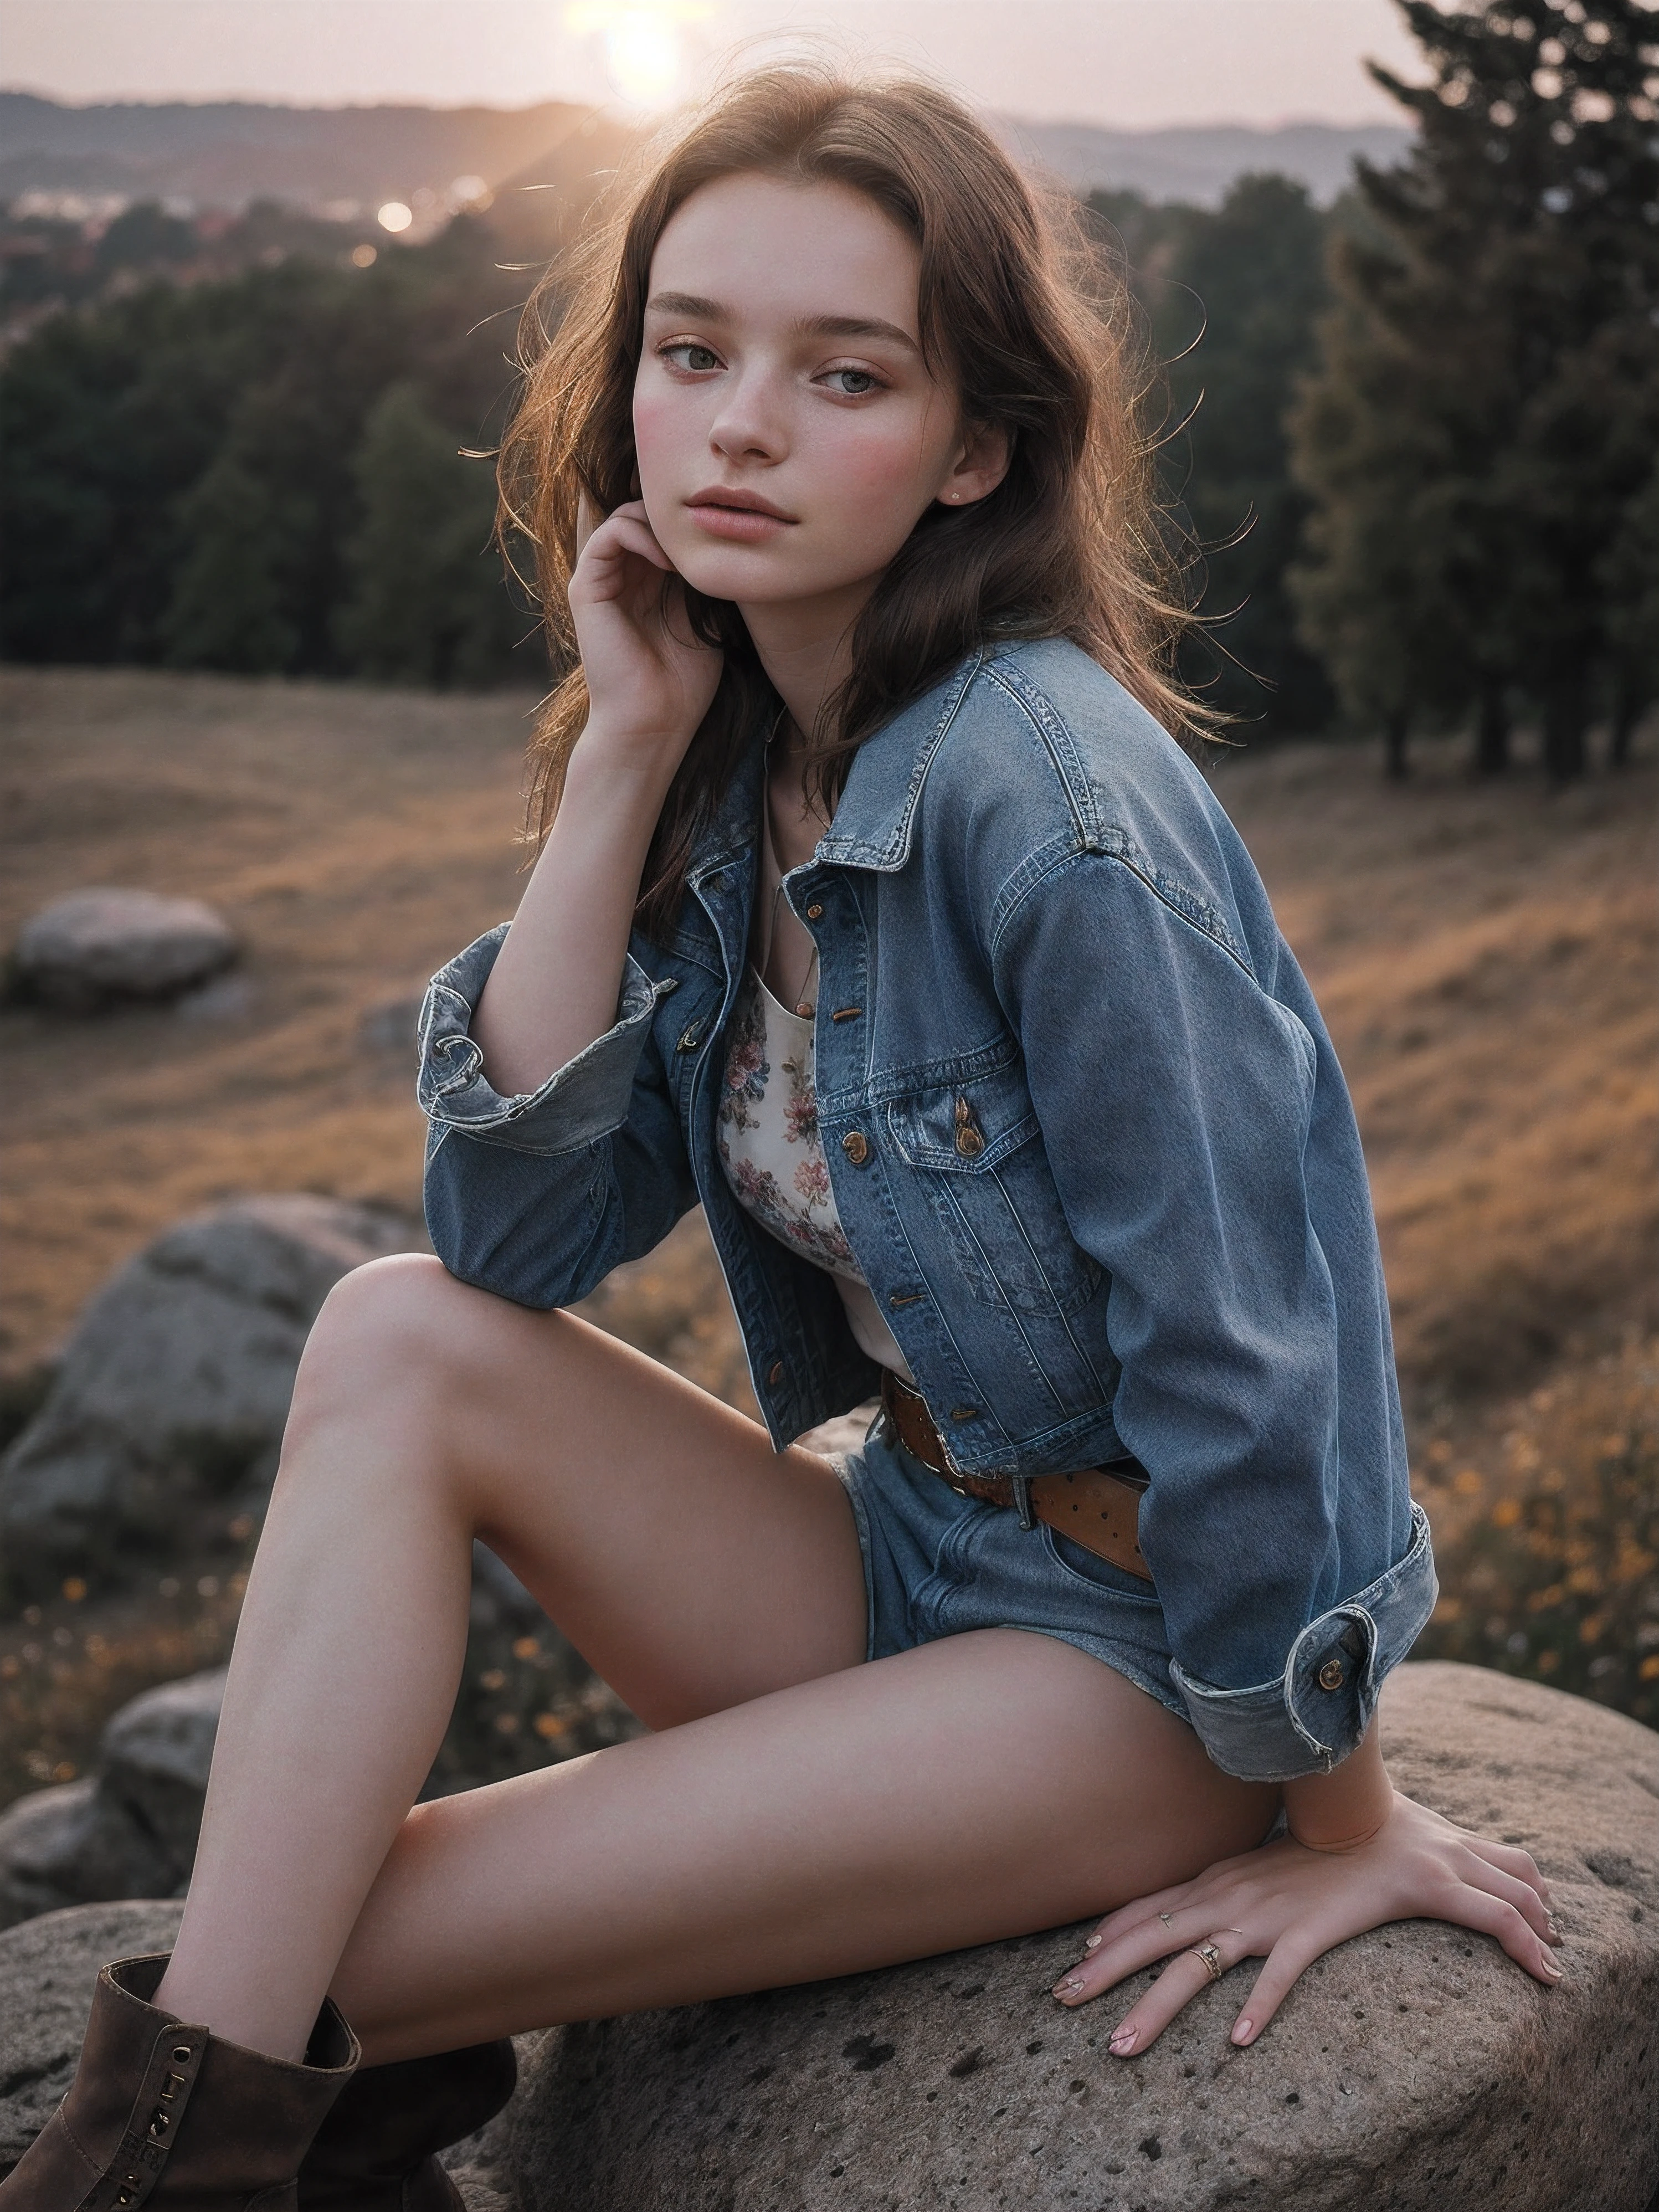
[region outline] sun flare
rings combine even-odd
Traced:
[[[706,19],[714,12],[710,0],[642,0],[642,4],[628,4],[626,0],[572,0],[564,11],[565,29],[579,36],[597,39],[602,48],[606,75],[618,98],[631,106],[652,111],[671,106],[686,88],[688,58],[682,26]]]

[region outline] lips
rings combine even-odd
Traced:
[[[793,525],[797,520],[757,494],[743,489],[715,486],[702,491],[686,502],[687,512],[702,532],[712,538],[735,544],[757,545],[773,540]]]
[[[755,492],[739,488],[716,486],[704,489],[690,497],[686,503],[692,509],[716,508],[730,512],[752,514],[789,523],[797,520],[785,510]]]

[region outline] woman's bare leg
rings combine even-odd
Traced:
[[[447,2048],[516,2028],[863,1966],[1077,1917],[1182,1877],[1260,1837],[1275,1794],[1231,1782],[1156,1703],[1076,1650],[1036,1634],[993,1631],[863,1667],[864,1586],[850,1509],[830,1469],[805,1452],[776,1457],[758,1427],[570,1316],[529,1314],[453,1282],[432,1263],[403,1260],[362,1271],[337,1291],[306,1354],[279,1480],[240,1629],[191,1899],[160,2002],[235,2040],[295,2057],[330,1984],[376,2060]],[[447,1722],[464,1648],[471,1535],[501,1550],[589,1659],[660,1735],[409,1811]]]
[[[1233,1782],[1212,1765],[1185,1724],[1093,1657],[1047,1636],[1011,1629],[969,1633],[781,1691],[684,1726],[514,1780],[416,1808],[404,1826],[348,1945],[332,1991],[374,2061],[460,2047],[507,2033],[854,1971],[1072,1921],[1148,1893],[1260,1842],[1279,1802],[1275,1789]]]
[[[430,1260],[380,1261],[346,1278],[326,1304],[302,1360],[276,1483],[239,1626],[190,1897],[159,2003],[246,2045],[297,2057],[372,1883],[429,1768],[450,1717],[465,1650],[473,1535],[494,1543],[591,1662],[650,1725],[660,1728],[860,1660],[866,1601],[856,1534],[845,1495],[827,1463],[804,1451],[777,1457],[758,1425],[573,1316],[532,1313],[458,1283]]]

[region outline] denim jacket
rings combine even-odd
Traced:
[[[1360,1741],[1384,1676],[1419,1634],[1437,1589],[1426,1521],[1411,1500],[1384,1285],[1357,1124],[1328,1037],[1244,847],[1203,778],[1167,733],[1080,649],[1052,639],[974,656],[863,743],[815,856],[785,876],[785,894],[820,951],[815,1069],[823,1150],[843,1230],[960,1469],[1031,1476],[1135,1457],[1149,1475],[1139,1536],[1165,1615],[1174,1682],[1212,1759],[1236,1776],[1273,1780],[1328,1771]],[[757,866],[763,760],[757,741],[698,848],[678,922],[661,944],[633,936],[614,1026],[527,1095],[501,1097],[488,1084],[469,1023],[507,926],[483,937],[434,978],[422,1016],[420,1100],[430,1122],[425,1200],[436,1251],[458,1278],[536,1309],[574,1304],[702,1202],[775,1446],[873,1395],[878,1371],[854,1340],[832,1279],[756,1224],[728,1188],[714,1144],[725,1029],[744,968]]]

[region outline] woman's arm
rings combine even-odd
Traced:
[[[678,583],[663,590],[673,573],[637,501],[619,509],[589,535],[570,581],[569,596],[591,700],[589,720],[573,751],[554,825],[477,1006],[472,1030],[491,1086],[502,1094],[530,1093],[612,1026],[646,854],[672,778],[716,690],[722,657],[690,637]]]
[[[515,1302],[544,1309],[580,1299],[614,1265],[652,1248],[695,1200],[695,1188],[655,1035],[654,1010],[676,979],[652,976],[627,950],[641,874],[664,795],[720,678],[720,655],[689,638],[679,587],[637,506],[622,508],[588,537],[569,589],[592,703],[587,723],[572,754],[560,811],[514,924],[489,933],[434,977],[422,1012],[420,1099],[430,1121],[424,1200],[434,1249],[453,1274]]]
[[[1196,1946],[1212,1947],[1214,1962],[1223,1972],[1250,1956],[1267,1960],[1231,2029],[1232,2042],[1247,2045],[1260,2035],[1300,1974],[1316,1959],[1347,1939],[1388,1922],[1419,1917],[1442,1920],[1492,1935],[1516,1961],[1548,1986],[1561,1979],[1561,1969],[1546,1939],[1556,1932],[1547,1886],[1528,1852],[1479,1838],[1394,1790],[1388,1780],[1375,1722],[1359,1748],[1333,1772],[1284,1785],[1290,1833],[1242,1856],[1220,1863],[1195,1880],[1128,1905],[1104,1920],[1054,1994],[1070,2006],[1086,2002],[1164,1958],[1170,1962],[1112,2032],[1110,2049],[1124,2058],[1147,2048],[1187,2002],[1214,1978]]]

